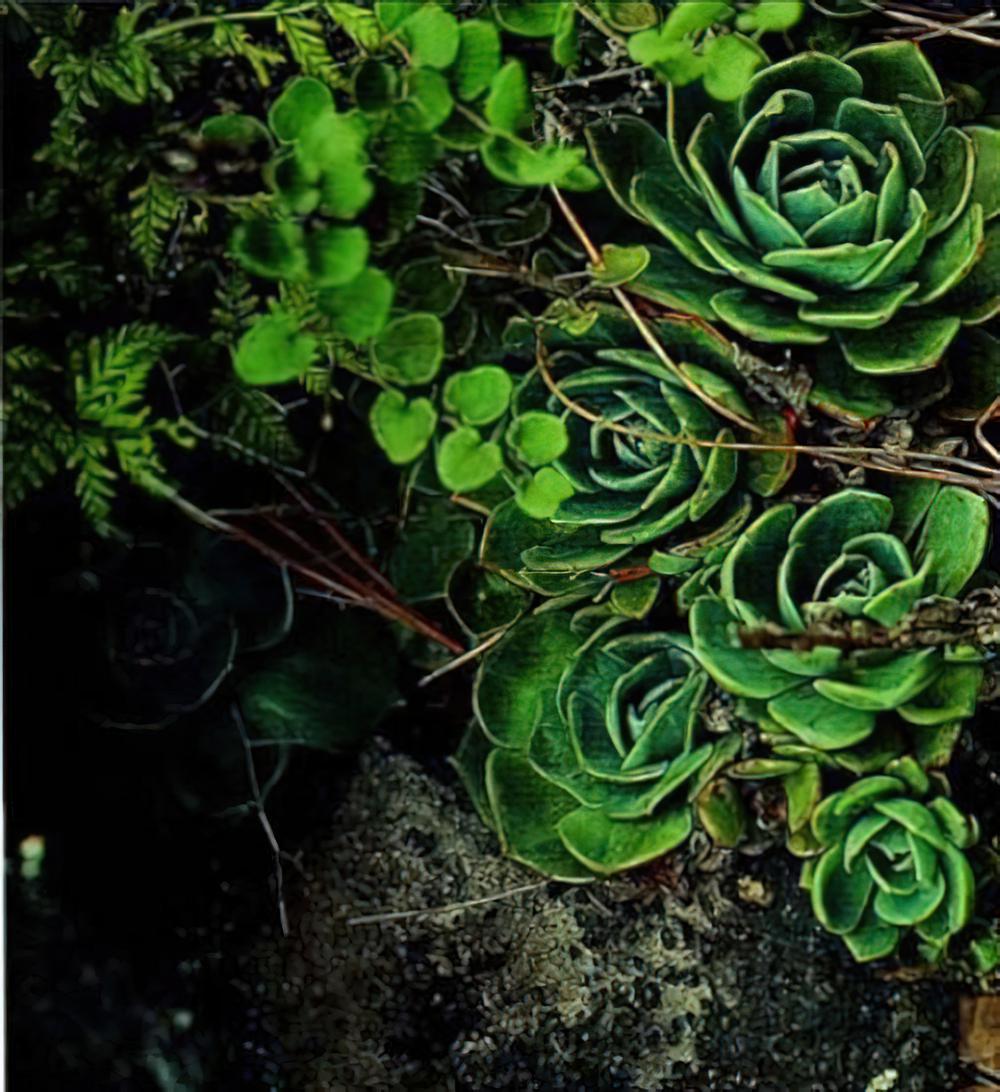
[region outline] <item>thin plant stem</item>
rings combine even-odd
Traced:
[[[500,641],[507,631],[506,627],[486,639],[476,646],[420,679],[417,684],[418,688],[423,688],[439,678],[473,661],[483,654]]]
[[[609,420],[574,401],[562,391],[549,370],[544,347],[539,339],[536,361],[539,372],[548,389],[570,411],[593,424],[629,437],[704,448],[718,448],[748,452],[783,452],[830,459],[845,464],[904,476],[933,479],[1000,496],[1000,472],[965,459],[933,453],[906,450],[892,451],[861,446],[847,447],[820,445],[766,443],[702,439],[684,435],[675,435],[651,429],[637,429]],[[906,461],[936,463],[950,469],[937,470],[899,465],[892,462],[894,458]],[[977,478],[950,468],[969,468],[983,477]]]
[[[213,26],[220,22],[244,22],[265,20],[315,11],[321,6],[316,0],[284,9],[267,9],[254,11],[195,16],[166,23],[160,26],[151,28],[136,35],[133,41],[146,42],[205,26]]]
[[[619,287],[612,287],[611,292],[616,300],[630,318],[644,340],[663,365],[684,384],[688,390],[717,414],[750,432],[758,434],[762,431],[758,425],[722,405],[701,389],[673,360],[648,324],[637,311],[630,297]],[[560,210],[585,250],[592,265],[597,269],[603,266],[602,256],[558,188],[553,184],[550,189]]]
[[[347,926],[355,926],[386,923],[432,915],[455,912],[477,907],[540,889],[550,881],[542,880],[506,890],[495,894],[461,902],[420,910],[410,910],[371,914],[348,918]]]

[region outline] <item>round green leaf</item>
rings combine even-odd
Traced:
[[[394,297],[394,286],[390,277],[377,268],[368,267],[353,280],[342,286],[321,291],[318,296],[318,305],[321,311],[330,318],[332,325],[337,332],[357,345],[377,335],[385,326]]]
[[[235,371],[245,382],[256,385],[286,382],[303,374],[317,356],[318,343],[314,336],[301,332],[297,321],[288,313],[276,312],[258,318],[242,338],[237,348],[234,359]]]
[[[445,383],[443,394],[444,405],[450,411],[459,415],[464,424],[478,426],[490,424],[503,415],[509,405],[513,382],[509,374],[503,368],[493,365],[483,365],[467,371],[454,374]]]
[[[723,101],[734,101],[743,94],[756,70],[767,61],[766,55],[754,42],[740,34],[730,34],[715,38],[707,46],[704,54],[707,68],[702,81],[705,91],[714,98]]]
[[[569,882],[581,882],[592,878],[593,872],[568,852],[557,832],[561,819],[578,808],[575,798],[539,774],[523,755],[498,748],[492,751],[486,763],[486,789],[505,854],[553,879]]]
[[[535,186],[561,183],[581,167],[585,154],[584,149],[546,145],[534,147],[522,141],[503,136],[496,136],[487,141],[481,148],[483,163],[498,180],[512,185]]]
[[[389,564],[389,578],[400,596],[409,603],[442,598],[445,593],[450,575],[457,565],[473,553],[475,545],[475,527],[468,514],[445,498],[439,497],[416,505],[415,510],[409,513],[404,530],[392,552]]]
[[[318,288],[341,287],[356,279],[364,269],[368,258],[369,244],[367,232],[361,227],[329,227],[312,232],[306,239],[310,275]]]
[[[500,37],[494,25],[484,20],[469,20],[460,24],[460,37],[458,53],[452,71],[452,80],[456,96],[463,101],[472,101],[488,88],[500,67],[501,49]]]
[[[447,68],[456,58],[460,42],[459,24],[455,17],[437,4],[426,4],[418,9],[402,23],[402,37],[409,50],[411,63],[418,67],[424,66],[436,69]]]
[[[757,30],[768,32],[784,32],[797,24],[802,17],[804,6],[802,0],[761,0],[748,12],[740,15],[737,24],[740,30],[750,31]]]
[[[725,848],[734,848],[744,837],[747,826],[747,812],[741,795],[734,784],[726,778],[717,778],[708,784],[697,796],[695,804],[699,822],[715,843]]]
[[[395,645],[383,622],[373,616],[361,617],[360,613],[342,614],[321,608],[303,623],[297,622],[294,637],[282,645],[277,656],[249,671],[239,685],[240,705],[250,733],[257,738],[291,743],[336,752],[363,744],[397,698]]]
[[[515,135],[532,125],[532,101],[527,75],[523,63],[516,59],[506,63],[492,81],[491,90],[485,105],[486,120],[496,131],[510,135]]]
[[[248,271],[257,275],[274,279],[302,280],[307,272],[307,261],[304,232],[299,224],[287,221],[276,221],[254,220],[237,226],[232,235],[231,246],[234,256]]]
[[[613,244],[608,244],[602,247],[602,265],[598,267],[590,267],[594,278],[601,284],[608,287],[620,286],[629,282],[640,276],[650,264],[651,258],[650,251],[644,246],[620,246]]]
[[[561,418],[543,411],[530,411],[514,419],[507,432],[507,441],[523,462],[532,467],[540,467],[552,462],[568,450],[569,440],[566,426]]]
[[[415,460],[426,448],[435,432],[437,420],[437,413],[432,403],[426,398],[416,398],[409,402],[399,390],[385,390],[379,394],[372,406],[369,418],[374,437],[393,463],[403,465]]]
[[[410,73],[406,83],[406,97],[399,107],[398,115],[406,126],[419,132],[430,133],[440,127],[452,113],[454,102],[447,80],[440,72],[429,68],[417,68]]]
[[[395,69],[379,61],[367,60],[359,67],[354,78],[354,94],[358,107],[367,113],[377,113],[387,110],[391,106],[398,87],[398,77]]]
[[[424,313],[417,313],[400,317],[389,322],[375,339],[372,350],[375,367],[381,376],[391,382],[404,386],[428,384],[438,373],[444,354],[444,335],[442,323],[436,316]]]
[[[199,134],[207,143],[225,145],[244,151],[259,142],[270,142],[270,136],[267,129],[257,118],[243,114],[224,114],[204,120]]]
[[[517,486],[516,493],[516,501],[521,510],[534,519],[550,519],[555,516],[562,502],[574,495],[573,485],[558,471],[551,467],[543,467],[524,483]]]
[[[496,573],[484,568],[475,561],[465,560],[451,571],[447,587],[448,606],[454,616],[469,633],[480,637],[512,624],[523,612],[530,602],[529,594]]]
[[[280,141],[289,142],[299,139],[308,127],[315,123],[322,114],[333,109],[333,97],[327,85],[312,77],[300,77],[287,84],[278,98],[271,106],[268,116],[270,127]]]
[[[441,443],[437,452],[436,464],[439,478],[446,488],[454,492],[471,492],[485,485],[494,478],[503,465],[503,456],[498,444],[483,440],[478,431],[470,427],[461,427],[448,434]]]
[[[505,30],[511,33],[527,37],[549,37],[556,33],[559,25],[561,10],[564,6],[564,0],[493,0],[494,13],[498,24]]]

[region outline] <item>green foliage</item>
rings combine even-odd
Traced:
[[[474,734],[484,733],[488,748],[464,746],[457,759],[466,783],[479,786],[505,853],[552,878],[575,882],[632,868],[660,856],[685,841],[694,824],[690,803],[731,748],[728,741],[700,742],[697,717],[707,682],[680,635],[637,631],[630,622],[602,608],[570,614],[554,612],[535,614],[520,621],[484,660],[476,680]]]
[[[997,95],[987,73],[958,71],[947,50],[868,40],[866,22],[833,23],[798,2],[411,2],[209,5],[194,0],[165,18],[151,2],[99,13],[95,4],[37,14],[35,70],[59,100],[31,184],[12,217],[3,417],[7,504],[73,476],[84,513],[104,533],[116,531],[126,481],[205,524],[237,512],[232,530],[275,557],[300,551],[310,572],[412,630],[404,649],[422,675],[461,649],[476,651],[475,720],[455,760],[477,806],[509,856],[552,878],[582,882],[645,864],[682,847],[696,823],[720,849],[760,840],[743,799],[773,828],[768,780],[784,793],[788,850],[804,859],[817,917],[864,960],[887,956],[912,927],[924,956],[937,957],[972,913],[972,825],[947,800],[940,768],[982,758],[958,738],[976,710],[993,636],[955,637],[982,583],[991,521],[984,496],[934,479],[954,452],[976,459],[1000,391]],[[227,544],[191,550],[178,576],[145,582],[114,636],[116,656],[139,631],[161,633],[153,656],[124,656],[108,723],[151,726],[234,694],[254,743],[352,747],[396,700],[396,644],[373,619],[323,608],[293,632],[290,572]],[[874,475],[897,455],[920,474],[888,488]],[[979,969],[996,964],[987,937],[971,952]],[[220,452],[242,463],[232,476],[212,473]],[[956,461],[941,473],[958,482],[976,469]],[[823,414],[861,431],[843,440]],[[346,546],[326,509],[345,515]],[[646,122],[665,107],[667,133]]]
[[[591,133],[593,153],[608,187],[631,214],[658,230],[682,259],[673,270],[675,294],[683,285],[705,317],[716,316],[746,338],[773,344],[817,345],[834,337],[850,368],[876,377],[924,371],[938,364],[963,323],[979,323],[1000,306],[990,241],[1000,207],[991,194],[999,137],[996,129],[948,127],[946,94],[926,58],[912,42],[862,46],[840,59],[808,52],[763,67],[738,92],[733,110],[715,117],[674,93],[669,142],[636,118],[597,127]],[[740,70],[736,57],[726,61],[727,80]],[[717,38],[715,48],[733,39]]]
[[[437,422],[437,413],[432,403],[427,398],[416,398],[410,401],[398,390],[390,389],[381,392],[373,404],[370,415],[370,421],[373,434],[379,445],[393,463],[404,465],[413,461],[425,450],[434,434]]]
[[[507,441],[518,460],[533,469],[552,462],[563,482],[548,474],[526,481],[521,492],[533,516],[550,509],[557,494],[564,494],[559,507],[549,512],[549,528],[538,528],[513,571],[582,574],[621,560],[637,549],[656,543],[655,571],[678,573],[693,570],[735,536],[750,510],[739,453],[713,444],[734,442],[734,432],[649,351],[626,349],[597,350],[592,360],[566,357],[572,366],[560,380],[561,397],[586,404],[595,421],[570,412],[537,376],[529,378],[516,395]],[[703,342],[702,349],[713,357],[721,373],[689,366],[686,375],[738,412],[747,409],[734,384],[721,374],[730,363],[715,343]],[[767,492],[779,487],[792,468],[782,464],[777,477],[754,479],[754,488]],[[679,323],[675,331],[680,349],[682,338],[699,334]]]
[[[132,202],[130,213],[131,221],[131,241],[133,249],[142,261],[148,273],[153,274],[163,255],[165,239],[173,225],[182,203],[169,182],[152,172],[145,182],[129,195]]]
[[[444,406],[451,412],[457,413],[465,425],[482,426],[493,423],[505,413],[509,405],[513,386],[513,382],[508,372],[499,366],[483,365],[451,375],[445,385],[443,395]]]
[[[788,800],[789,849],[805,857],[817,851],[808,823],[822,796],[821,770],[873,775],[911,749],[926,768],[947,765],[963,721],[974,713],[983,676],[980,658],[972,648],[902,647],[897,650],[866,643],[863,633],[905,633],[913,605],[929,594],[958,595],[981,564],[989,520],[984,500],[966,491],[951,486],[935,489],[907,543],[891,531],[899,522],[890,500],[880,495],[850,489],[826,498],[799,518],[790,504],[773,507],[745,530],[726,556],[720,579],[721,597],[705,596],[695,601],[690,618],[695,655],[719,686],[740,698],[742,711],[757,724],[773,757],[746,760],[732,767],[731,775],[752,780],[780,778]],[[802,650],[779,640],[760,648],[745,645],[739,633],[810,634]],[[838,624],[848,627],[859,647],[845,650],[836,635]]]
[[[256,385],[266,385],[287,381],[302,376],[316,357],[318,344],[315,338],[301,330],[294,316],[279,310],[257,319],[241,340],[234,357],[234,366],[237,374],[244,382]]]
[[[70,349],[64,371],[39,351],[14,346],[5,355],[5,366],[13,377],[3,403],[8,480],[7,503],[14,506],[64,468],[76,473],[76,492],[85,515],[101,532],[112,530],[111,509],[122,477],[150,493],[168,493],[173,489],[157,441],[161,436],[186,447],[196,442],[184,421],[153,417],[145,392],[152,371],[179,339],[176,333],[157,326],[139,323],[124,326]],[[48,372],[64,378],[71,384],[70,409],[64,414],[33,387],[45,379]]]
[[[238,686],[239,705],[250,732],[255,738],[335,752],[354,749],[367,739],[372,728],[396,701],[396,650],[392,640],[376,620],[325,612],[306,618],[266,664],[246,676]]]
[[[842,936],[855,959],[866,962],[892,954],[906,930],[912,928],[931,953],[940,952],[972,918],[976,879],[963,851],[977,840],[977,827],[945,795],[932,795],[926,775],[906,763],[899,763],[891,774],[863,779],[825,800],[812,817],[813,832],[823,852],[805,873],[815,915],[828,931]]]
[[[633,60],[652,69],[661,80],[679,88],[700,80],[709,96],[722,102],[732,102],[743,94],[757,69],[767,62],[767,57],[755,41],[740,32],[787,31],[801,19],[804,5],[800,0],[762,0],[738,14],[735,6],[720,0],[682,0],[673,6],[660,26],[641,29],[629,38],[629,53]]]

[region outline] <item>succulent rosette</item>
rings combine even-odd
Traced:
[[[1000,130],[984,125],[952,126],[947,98],[932,67],[914,42],[863,45],[840,59],[816,52],[802,53],[761,68],[736,104],[702,104],[688,90],[671,92],[669,138],[665,140],[642,120],[622,118],[591,132],[593,153],[610,190],[627,209],[665,236],[674,250],[658,257],[659,269],[646,277],[657,296],[710,319],[720,319],[747,338],[768,343],[822,344],[835,336],[846,361],[857,371],[878,375],[921,371],[937,364],[963,323],[983,322],[1000,308]]]
[[[517,394],[515,410],[522,417],[540,411],[559,415],[567,428],[568,446],[552,465],[573,490],[545,520],[529,519],[512,504],[498,509],[487,527],[483,559],[540,591],[567,590],[562,576],[577,577],[621,561],[636,552],[658,572],[670,575],[694,570],[721,545],[729,543],[751,515],[751,492],[768,496],[780,489],[794,468],[794,459],[778,452],[747,458],[726,444],[745,438],[651,353],[632,349],[605,349],[584,357],[564,353],[554,362],[558,396],[535,374]],[[752,412],[734,383],[722,371],[682,362],[681,374],[719,405],[746,419]],[[779,444],[789,442],[787,422],[778,417],[762,420],[769,437]]]
[[[978,839],[976,822],[964,815],[945,795],[935,795],[927,775],[914,760],[904,760],[891,767],[892,773],[864,778],[823,800],[812,817],[813,834],[823,850],[819,857],[807,863],[802,883],[810,889],[815,916],[827,930],[842,937],[856,960],[864,962],[892,955],[906,932],[912,929],[933,954],[943,949],[950,938],[968,924],[974,908],[975,877],[964,851]]]
[[[723,690],[745,699],[745,707],[775,745],[785,744],[787,753],[841,752],[877,743],[876,730],[889,717],[932,754],[937,740],[953,736],[954,725],[973,714],[983,673],[973,648],[916,643],[895,645],[891,638],[920,599],[957,597],[981,564],[988,538],[989,512],[984,499],[962,488],[921,489],[919,511],[911,504],[895,509],[889,497],[863,490],[846,490],[824,499],[801,515],[791,503],[772,507],[742,532],[721,567],[719,595],[702,596],[694,604],[690,619],[695,655]],[[746,648],[748,633],[774,638]]]
[[[691,801],[734,754],[740,743],[735,734],[708,741],[700,739],[699,714],[707,682],[683,635],[647,631],[603,608],[588,607],[575,613],[545,610],[520,621],[483,660],[476,683],[474,700],[477,723],[470,728],[455,761],[483,818],[495,829],[506,853],[549,877],[579,881],[639,866],[673,850],[689,836],[694,823]]]

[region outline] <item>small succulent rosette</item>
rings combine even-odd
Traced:
[[[610,191],[627,210],[658,231],[671,244],[632,287],[701,316],[721,320],[747,338],[771,344],[819,344],[834,338],[851,368],[873,375],[918,372],[936,365],[963,324],[985,322],[1000,306],[1000,197],[996,178],[1000,131],[984,124],[951,125],[947,96],[923,52],[911,41],[864,45],[839,58],[816,52],[804,52],[760,69],[736,104],[704,103],[692,89],[671,92],[668,140],[640,119],[618,118],[591,131],[592,150]]]
[[[805,866],[802,884],[810,890],[814,913],[825,929],[842,937],[855,959],[863,963],[892,955],[907,932],[913,929],[926,957],[933,958],[944,950],[950,938],[970,923],[974,907],[975,877],[964,851],[978,839],[977,824],[934,788],[929,777],[912,758],[895,762],[886,774],[864,778],[825,799],[812,816],[813,833],[823,852]]]
[[[216,694],[241,654],[270,650],[287,637],[294,617],[294,595],[288,573],[243,545],[198,531],[168,546],[150,545],[134,549],[101,577],[111,592],[100,605],[91,642],[85,642],[83,678],[91,716],[110,727],[151,729],[164,727],[201,708]]]
[[[734,758],[741,741],[734,735],[703,739],[699,715],[707,681],[684,636],[648,631],[601,608],[587,607],[575,613],[542,610],[520,621],[484,659],[477,678],[474,700],[477,721],[469,730],[454,761],[482,817],[495,830],[507,855],[554,879],[579,882],[643,865],[678,847],[694,827],[692,802],[709,785],[718,769]]]
[[[485,563],[541,594],[591,594],[607,581],[592,575],[648,565],[654,574],[691,577],[722,553],[751,515],[751,494],[770,496],[780,490],[794,468],[794,460],[783,453],[762,453],[748,459],[728,445],[746,437],[708,407],[702,399],[649,351],[606,348],[585,357],[563,352],[553,359],[551,375],[559,390],[558,396],[534,373],[517,393],[513,410],[514,426],[538,413],[561,416],[569,442],[552,466],[571,487],[546,520],[533,518],[515,500],[497,508],[487,526],[483,551]],[[748,420],[753,414],[734,382],[722,371],[729,359],[720,352],[717,371],[690,362],[678,365],[683,376],[721,406]],[[762,427],[778,443],[789,442],[788,425],[781,417],[762,416]]]
[[[734,775],[753,779],[782,778],[788,796],[791,849],[804,855],[815,851],[807,822],[821,795],[821,770],[826,767],[856,775],[875,772],[911,748],[925,767],[946,765],[962,724],[975,710],[983,672],[978,653],[969,647],[914,643],[906,633],[907,617],[920,599],[957,597],[980,565],[988,539],[989,515],[984,499],[961,488],[930,486],[912,494],[905,505],[875,492],[848,489],[825,499],[801,515],[788,503],[769,509],[741,534],[722,565],[718,594],[699,597],[690,613],[694,654],[721,688],[740,699],[740,710],[756,723],[770,754],[736,764]]]

